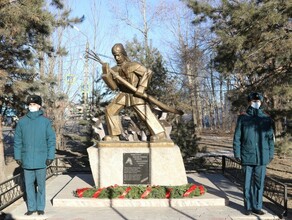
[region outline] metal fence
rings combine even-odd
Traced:
[[[88,157],[60,157],[55,159],[51,166],[47,167],[47,179],[55,175],[76,172],[80,173],[85,172],[90,172],[90,167],[88,163]],[[13,203],[24,195],[24,187],[23,174],[22,172],[5,181],[0,184],[0,210],[2,210]]]
[[[50,168],[52,174],[55,175],[61,174],[78,172],[79,173],[89,173],[91,172],[90,167],[88,156],[81,156],[79,157],[60,157],[56,158],[52,164],[49,168]]]
[[[206,155],[198,158],[197,165],[196,169],[200,171],[213,172],[221,172],[227,177],[232,180],[232,182],[236,184],[242,188],[244,183],[244,176],[240,164],[233,158],[223,155]],[[264,195],[265,197],[272,202],[269,208],[273,209],[274,212],[281,218],[288,216],[288,194],[287,185],[284,184],[272,178],[267,177],[265,178]]]
[[[10,158],[13,158],[13,152],[14,136],[14,129],[4,129],[2,133],[3,135],[2,139],[4,147],[4,149],[5,163],[8,164]]]
[[[23,196],[23,191],[24,193],[23,186],[24,186],[23,181],[23,176],[22,174],[18,174],[12,178],[7,180],[4,182],[0,184],[0,210],[8,206]]]

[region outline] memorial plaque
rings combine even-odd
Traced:
[[[149,184],[150,182],[149,167],[149,153],[124,153],[123,156],[123,183],[126,184]]]

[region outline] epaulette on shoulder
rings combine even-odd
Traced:
[[[19,119],[19,120],[25,117],[27,115],[22,115],[24,116],[20,116]]]
[[[49,119],[50,119],[48,116],[43,114],[42,117]]]
[[[52,123],[53,123],[53,119],[46,115],[42,115],[42,117],[43,117]]]
[[[266,116],[271,117],[270,114],[266,113],[268,112],[263,111],[263,112]]]

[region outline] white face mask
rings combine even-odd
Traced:
[[[252,102],[251,104],[251,108],[252,107],[256,109],[259,109],[261,105],[261,102]]]
[[[39,110],[39,107],[37,106],[30,106],[28,107],[30,112],[35,112]]]

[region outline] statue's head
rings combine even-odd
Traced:
[[[119,43],[115,44],[112,48],[112,53],[113,55],[120,54],[121,54],[127,57],[127,54],[124,48],[123,44]]]
[[[125,61],[129,61],[129,59],[123,45],[120,43],[115,44],[112,48],[112,53],[114,56],[114,57],[118,64],[120,64],[124,62]]]

